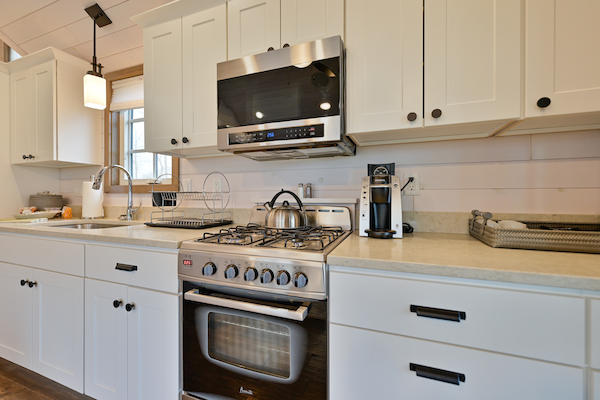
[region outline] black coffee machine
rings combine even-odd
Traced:
[[[400,178],[395,176],[395,163],[390,164],[368,164],[368,176],[362,179],[360,202],[359,235],[385,239],[392,238],[402,238],[403,231],[402,216],[401,193]]]

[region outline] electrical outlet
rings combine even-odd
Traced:
[[[82,196],[83,186],[83,182],[77,182],[79,183],[75,183],[74,188],[74,196]]]
[[[222,181],[220,177],[216,177],[214,178],[213,179],[213,192],[221,192],[222,190]]]
[[[408,183],[403,192],[404,195],[413,196],[419,195],[420,193],[420,175],[417,171],[416,173],[404,173],[404,181],[407,182],[409,178],[413,177],[413,181]]]
[[[185,192],[191,192],[192,190],[191,179],[183,179],[182,182],[182,190]]]

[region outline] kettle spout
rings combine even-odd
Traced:
[[[270,206],[270,202],[266,202],[265,204],[264,202],[264,208],[265,206],[266,210],[270,212],[272,209],[271,204]]]

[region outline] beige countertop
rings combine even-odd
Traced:
[[[467,234],[420,233],[407,234],[404,238],[385,240],[360,237],[355,232],[328,255],[328,264],[333,265],[380,270],[485,280],[600,291],[600,254],[593,254],[492,248]]]
[[[93,220],[85,219],[52,219],[47,222],[35,223],[20,222],[16,223],[0,223],[0,233],[7,233],[26,234],[58,238],[84,240],[154,247],[172,249],[178,249],[183,241],[200,237],[206,232],[212,232],[224,227],[218,227],[203,229],[162,228],[145,226],[143,221],[128,221],[104,219]],[[76,224],[80,223],[118,224],[124,226],[98,229],[84,229],[60,228],[59,225]]]

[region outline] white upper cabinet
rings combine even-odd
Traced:
[[[83,78],[89,68],[86,62],[52,48],[48,48],[35,54],[9,63],[11,87],[11,163],[28,165],[58,167],[102,164],[101,143],[101,111],[83,107]]]
[[[228,2],[228,59],[234,59],[297,44],[338,35],[343,37],[344,25],[344,0],[233,0]]]
[[[593,0],[526,0],[526,69],[525,120],[506,134],[591,129],[600,128],[600,42],[600,2]]]
[[[201,154],[200,147],[207,153],[216,153],[217,138],[216,134],[217,126],[217,63],[227,61],[227,24],[226,5],[224,4],[183,18],[183,83],[183,123],[182,154],[189,148],[197,154]]]
[[[498,2],[491,0],[472,0],[457,2],[442,0],[428,0],[423,9],[423,1],[380,0],[376,2],[363,0],[346,0],[347,93],[347,132],[359,144],[363,145],[430,140],[489,136],[521,116],[521,37],[522,25],[520,0],[509,0]]]
[[[145,119],[145,150],[152,152],[158,152],[181,146],[182,132],[182,59],[181,34],[181,18],[147,28],[143,32],[144,50],[144,97]]]
[[[145,150],[181,157],[212,155],[220,153],[216,150],[217,112],[216,63],[227,60],[227,35],[226,4],[218,6],[170,21],[144,28],[144,70],[146,122]]]

